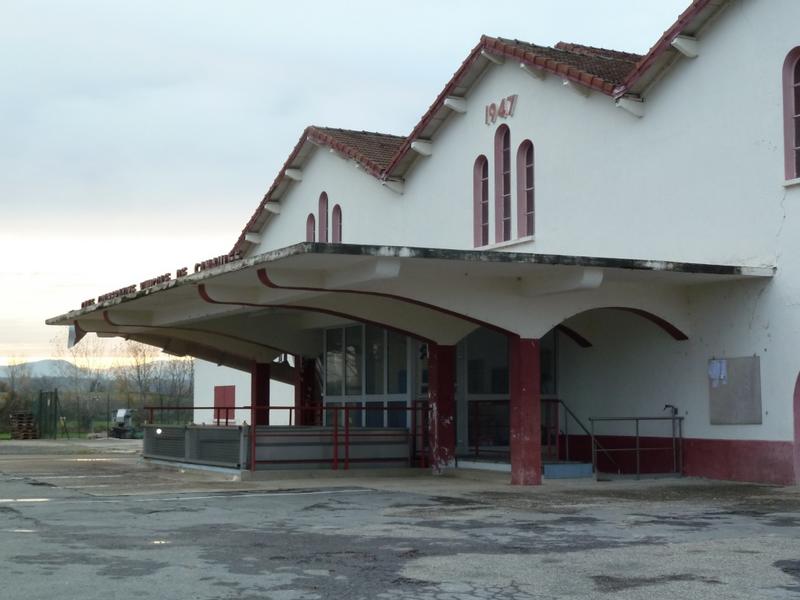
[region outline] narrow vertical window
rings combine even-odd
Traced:
[[[328,195],[323,191],[319,198],[318,211],[318,215],[319,233],[318,238],[320,242],[327,243],[329,238],[328,235]]]
[[[488,159],[483,154],[476,159],[474,164],[473,171],[474,245],[476,247],[486,246],[489,242],[489,204],[488,181]]]
[[[534,148],[531,140],[525,140],[519,147],[517,154],[517,225],[518,237],[532,236],[534,232]]]
[[[800,47],[796,47],[788,54],[784,63],[783,72],[784,114],[785,165],[785,179],[791,179],[800,178]]]
[[[333,243],[342,243],[342,213],[340,205],[336,204],[332,211],[332,229],[331,234]]]
[[[511,177],[510,144],[510,131],[507,125],[501,125],[495,135],[495,242],[508,241],[511,237]]]
[[[307,218],[306,227],[306,242],[315,242],[315,218],[313,214],[309,214]]]

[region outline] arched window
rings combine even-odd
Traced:
[[[508,241],[511,237],[511,172],[510,149],[510,131],[507,125],[501,125],[497,130],[495,136],[494,158],[495,164],[495,242]]]
[[[800,178],[800,47],[796,47],[787,55],[783,69],[784,117],[785,159],[785,174],[786,180]]]
[[[534,146],[530,140],[525,140],[519,147],[517,154],[517,221],[518,237],[532,236],[534,232]]]
[[[336,204],[332,211],[332,229],[331,234],[333,243],[342,243],[342,213],[340,205]]]
[[[318,211],[319,234],[318,238],[320,242],[327,243],[329,238],[328,237],[328,195],[323,191],[319,198]]]
[[[473,184],[474,234],[474,247],[480,247],[489,244],[489,198],[488,175],[488,160],[485,155],[480,155],[475,161],[473,169]]]
[[[315,242],[315,219],[314,214],[310,213],[307,218],[306,227],[306,242]]]

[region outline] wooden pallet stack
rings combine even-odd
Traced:
[[[39,439],[38,427],[35,419],[33,413],[27,412],[14,412],[10,414],[11,434],[11,440],[18,440]]]

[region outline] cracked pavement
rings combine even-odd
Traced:
[[[549,482],[539,488],[512,488],[497,474],[386,477],[354,472],[341,476],[316,473],[314,477],[241,482],[219,474],[152,469],[129,450],[83,444],[78,450],[38,445],[34,455],[0,446],[0,554],[5,589],[25,599],[51,598],[268,599],[416,599],[427,600],[590,598],[800,598],[800,489],[690,480],[596,482],[587,480]]]

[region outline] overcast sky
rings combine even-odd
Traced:
[[[483,33],[551,45],[560,40],[644,53],[686,7],[690,0],[532,0],[495,2],[464,0],[269,2],[152,1],[0,0],[0,309],[0,365],[10,357],[41,358],[54,354],[51,339],[60,331],[43,325],[44,319],[78,307],[82,300],[228,251],[304,129],[310,124],[407,134]]]

